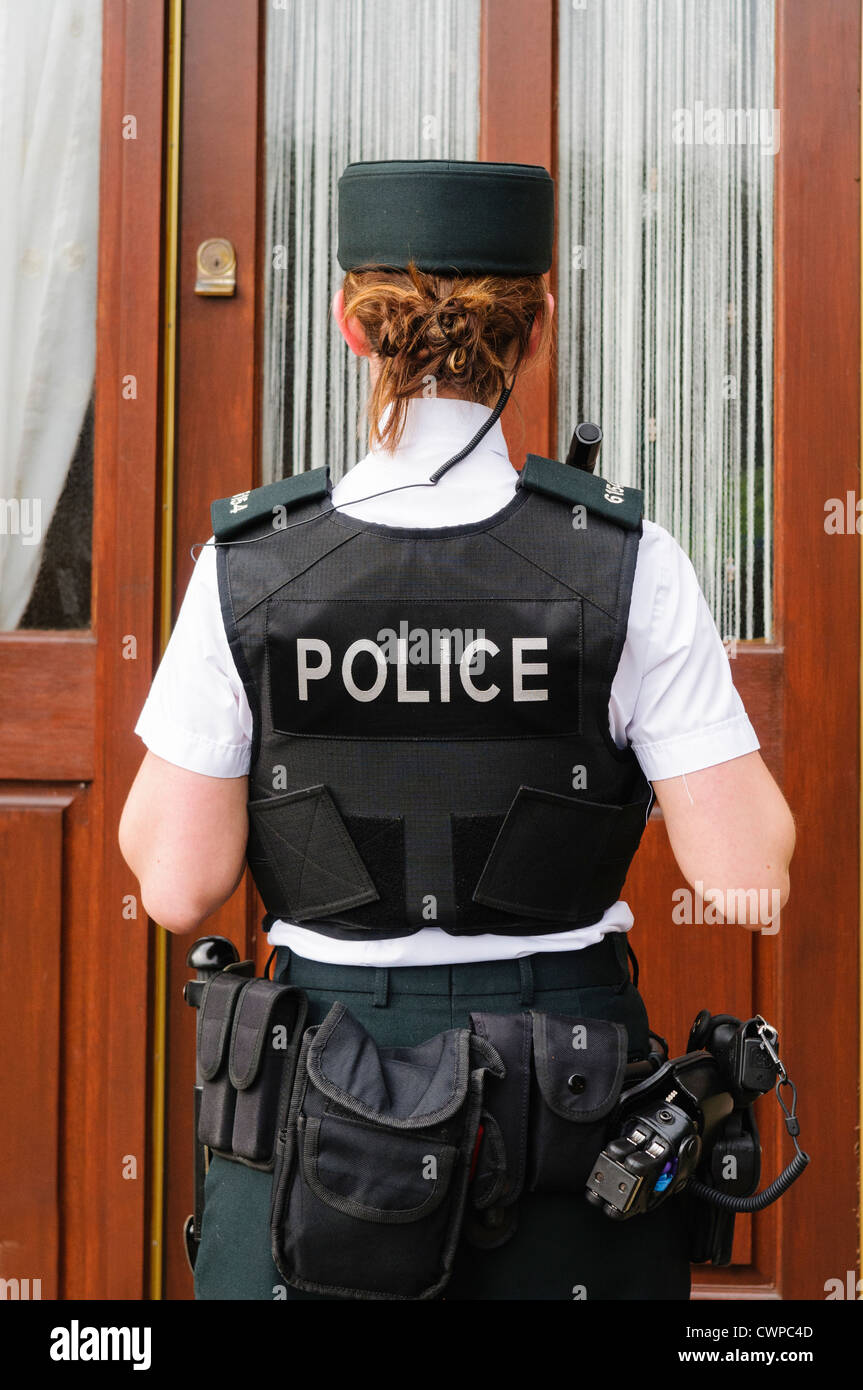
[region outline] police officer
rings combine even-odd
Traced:
[[[341,1000],[379,1045],[409,1047],[467,1022],[470,1013],[529,1009],[625,1024],[631,1060],[647,1055],[648,1017],[629,971],[627,940],[634,916],[619,894],[655,795],[686,881],[774,891],[773,907],[786,901],[794,825],[731,680],[728,660],[689,561],[665,529],[641,518],[641,494],[533,455],[517,474],[498,420],[517,373],[548,350],[554,301],[544,285],[553,246],[553,182],[541,167],[452,161],[387,161],[349,165],[339,184],[339,261],[346,274],[332,311],[348,347],[370,361],[370,452],[332,488],[326,466],[214,504],[214,536],[199,557],[171,640],[136,728],[148,750],[124,811],[120,842],[151,916],[171,931],[194,932],[234,892],[248,861],[264,900],[276,977],[307,992],[311,1025]],[[678,1201],[617,1225],[578,1197],[525,1194],[504,1243],[463,1237],[445,1296],[449,1299],[686,1299],[690,1292],[687,1241]],[[214,1156],[208,1173],[196,1298],[315,1298],[288,1284],[270,1255],[270,1174]]]

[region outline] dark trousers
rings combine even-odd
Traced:
[[[527,1008],[579,1017],[609,1018],[627,1026],[631,1059],[647,1055],[649,1023],[641,996],[630,981],[624,936],[613,933],[597,946],[580,951],[461,965],[381,969],[324,965],[279,949],[273,976],[305,990],[309,1000],[309,1025],[321,1022],[335,1000],[341,999],[381,1046],[413,1046],[451,1027],[466,1027],[471,1011],[508,1013]],[[462,1240],[444,1300],[620,1300],[689,1299],[690,1271],[682,1212],[673,1197],[652,1213],[617,1224],[577,1196],[526,1195],[519,1201],[516,1233],[504,1246],[483,1251]],[[208,1173],[201,1243],[195,1273],[195,1297],[204,1300],[327,1300],[289,1287],[272,1260],[268,1222],[272,1176],[214,1156]]]

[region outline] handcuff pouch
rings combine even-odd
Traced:
[[[609,1118],[617,1103],[625,1074],[628,1041],[627,1030],[621,1023],[600,1019],[587,1019],[531,1011],[533,1039],[533,1081],[526,1183],[528,1191],[547,1193],[582,1193],[591,1168],[604,1143]]]

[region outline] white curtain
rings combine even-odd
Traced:
[[[351,356],[330,317],[330,303],[344,275],[337,261],[337,181],[347,163],[358,160],[478,157],[480,0],[280,0],[267,7],[266,64],[266,256],[263,409],[263,481],[329,463],[335,480],[367,450],[358,440],[360,404],[367,394],[367,366]]]
[[[578,419],[596,421],[605,432],[598,470],[608,479],[645,488],[647,515],[668,528],[690,556],[723,637],[770,637],[772,628],[772,219],[774,158],[782,131],[774,106],[774,0],[559,0],[559,384],[558,449],[565,452]]]
[[[2,0],[0,7],[0,301],[0,629],[16,628],[25,609],[39,568],[45,536],[71,462],[93,384],[95,353],[102,0]]]

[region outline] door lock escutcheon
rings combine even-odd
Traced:
[[[196,294],[207,296],[233,296],[236,291],[236,253],[231,242],[224,238],[211,238],[202,242],[197,249],[197,276],[194,289]]]

